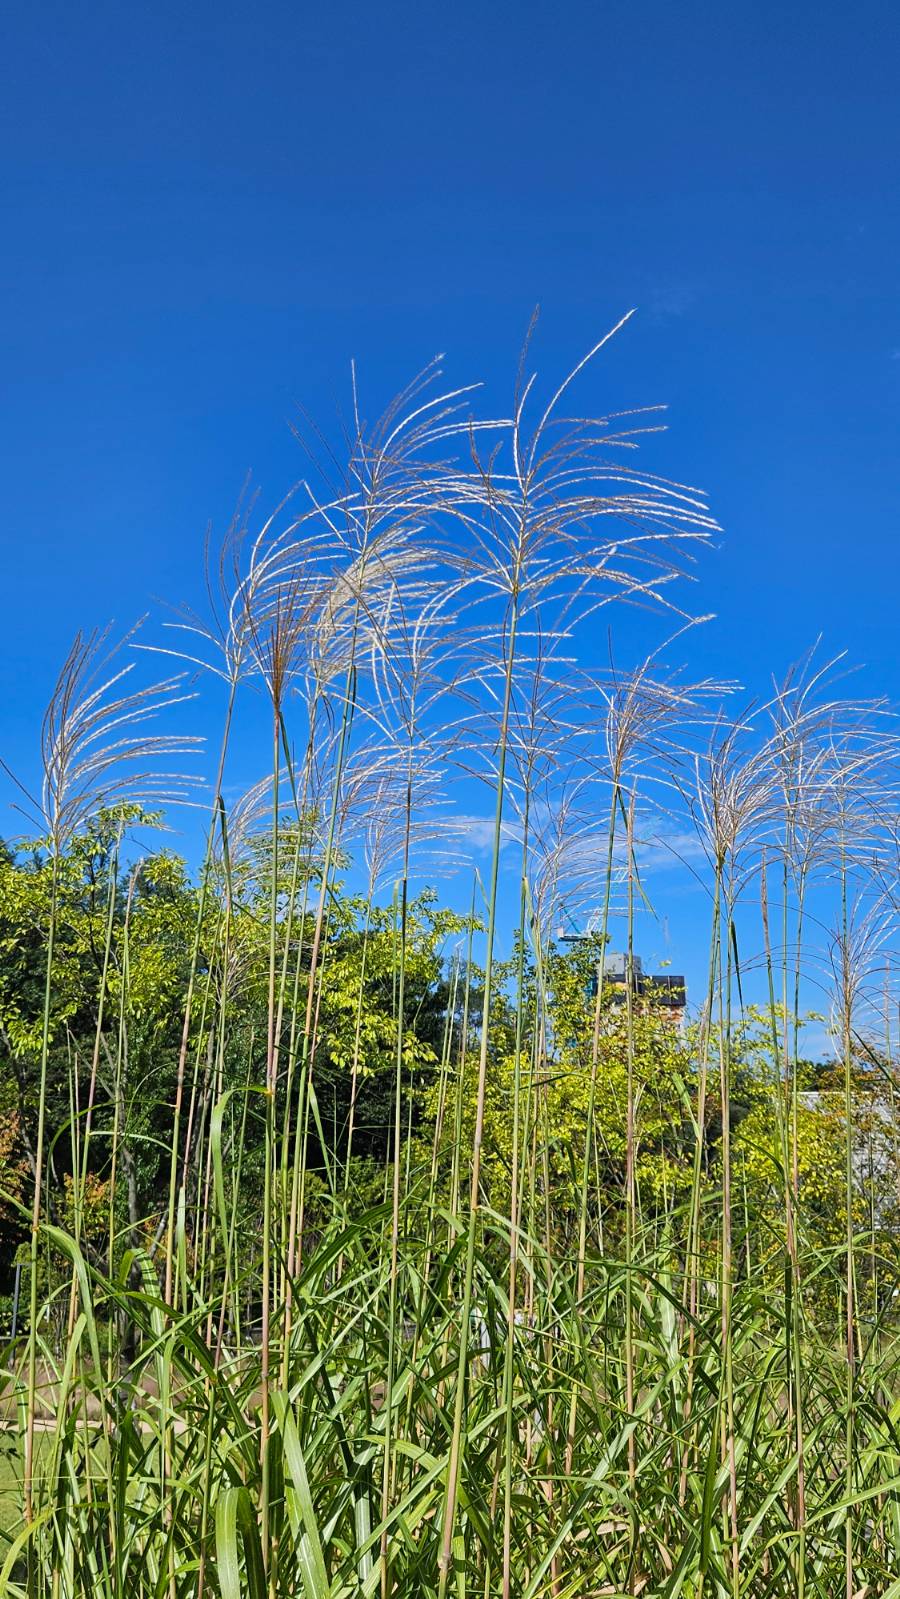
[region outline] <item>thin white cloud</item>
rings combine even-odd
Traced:
[[[495,821],[493,817],[462,814],[447,819],[445,826],[447,836],[463,845],[467,845],[476,853],[488,853],[492,850],[495,830]],[[501,852],[507,845],[521,841],[521,829],[516,822],[503,822],[501,826]]]

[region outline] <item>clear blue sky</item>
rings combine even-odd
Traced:
[[[900,693],[896,616],[900,469],[900,139],[897,107],[900,13],[895,5],[672,3],[469,4],[103,4],[8,9],[3,45],[2,453],[3,626],[0,653],[3,755],[30,776],[39,712],[75,626],[132,617],[153,599],[198,598],[203,527],[225,524],[249,469],[268,503],[301,471],[288,425],[298,401],[320,416],[346,397],[347,363],[356,356],[373,408],[438,349],[447,351],[450,378],[482,377],[505,400],[531,307],[543,306],[537,365],[554,376],[631,304],[640,314],[606,359],[594,391],[600,405],[668,401],[672,430],[646,464],[705,485],[727,533],[705,564],[702,604],[720,616],[693,654],[696,665],[761,686],[818,635],[868,665],[867,685]]]

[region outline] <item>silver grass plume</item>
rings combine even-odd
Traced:
[[[144,732],[145,725],[164,712],[195,697],[184,689],[185,673],[128,691],[124,686],[136,663],[117,664],[120,651],[133,639],[133,631],[111,645],[111,627],[89,635],[78,633],[61,670],[43,720],[41,738],[42,770],[40,816],[55,854],[62,853],[72,838],[99,810],[121,804],[162,805],[188,801],[198,778],[158,769],[158,762],[196,753],[204,741],[198,736]]]

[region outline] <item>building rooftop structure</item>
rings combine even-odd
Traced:
[[[659,1009],[678,1025],[682,1022],[686,1007],[686,982],[683,974],[665,973],[645,974],[640,957],[633,956],[631,962],[634,999],[648,1008]],[[611,952],[604,955],[603,966],[604,991],[608,990],[614,1004],[624,1004],[627,996],[628,958],[626,954]]]
[[[686,983],[684,975],[665,972],[650,974],[644,971],[642,959],[636,955],[631,956],[631,966],[633,985],[633,998],[641,1009],[657,1011],[679,1029],[683,1024],[686,1012]],[[612,1004],[619,1006],[626,1002],[629,959],[625,952],[607,951],[603,957],[603,987]],[[563,935],[561,942],[580,943],[585,935]],[[591,981],[591,996],[596,998],[599,970]]]

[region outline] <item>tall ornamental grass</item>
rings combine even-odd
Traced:
[[[524,356],[507,415],[481,414],[477,390],[444,392],[430,367],[370,426],[355,388],[344,460],[309,438],[309,475],[259,529],[249,506],[209,564],[210,614],[177,616],[161,647],[176,675],[134,690],[135,639],[79,638],[64,665],[44,725],[36,829],[50,891],[40,936],[44,986],[25,1136],[30,1194],[7,1186],[5,1224],[18,1229],[24,1296],[4,1364],[5,1529],[0,1547],[0,1591],[17,1597],[491,1599],[900,1596],[900,1370],[891,943],[897,922],[895,744],[888,707],[845,696],[839,666],[808,659],[752,707],[733,685],[693,678],[672,659],[695,638],[694,560],[716,529],[700,493],[643,468],[657,413],[582,414],[605,339],[556,387],[542,392]],[[153,1070],[136,1083],[135,1051],[148,1000],[135,975],[134,906],[160,866],[128,843],[133,821],[192,797],[208,824],[178,961],[179,1043],[153,1154],[162,1174],[142,1211],[136,1102],[156,1093]],[[68,1044],[68,1120],[48,1125],[48,1061],[65,1043],[55,1022],[67,862],[98,815],[114,822],[90,991],[91,1049]],[[662,851],[678,856],[708,903],[707,978],[681,1037],[646,1003],[636,976]],[[445,918],[430,993],[439,1017],[433,1048],[419,1045],[420,886],[456,872],[465,909]],[[171,731],[195,693],[222,703],[211,794],[186,775],[197,740]],[[338,1127],[323,1076],[334,974],[341,975],[349,1109]],[[623,669],[611,642],[624,606],[655,634],[642,665]],[[253,725],[261,780],[235,800],[233,739]],[[812,1079],[803,1052],[808,1008],[830,1041],[831,1067]],[[625,983],[614,993],[601,956],[610,944],[624,949]],[[381,1166],[357,1156],[377,1105]],[[841,1172],[823,1203],[814,1150]],[[250,943],[263,995],[247,1024]],[[4,1032],[10,1081],[27,1052]],[[663,1103],[647,1061],[670,1060]],[[351,929],[344,900],[355,871],[360,909]],[[672,1159],[648,1158],[661,1124]],[[585,936],[561,956],[560,926]],[[485,868],[465,876],[473,836]]]

